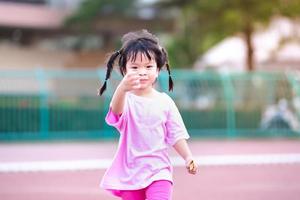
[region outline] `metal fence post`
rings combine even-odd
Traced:
[[[296,72],[292,73],[285,73],[285,77],[286,76],[288,81],[291,86],[292,90],[292,94],[294,98],[296,97],[300,97],[300,89],[299,85],[300,81],[300,74],[299,72]],[[298,119],[300,119],[300,113],[297,109],[298,112],[296,112]]]
[[[38,68],[40,69],[35,70],[35,74],[39,84],[40,105],[40,130],[41,138],[45,138],[44,139],[49,137],[49,115],[48,96],[49,96],[47,88],[46,81],[47,77],[45,72],[42,68]]]
[[[226,115],[227,131],[227,135],[231,138],[235,137],[236,135],[236,127],[235,114],[233,102],[234,92],[230,77],[228,74],[224,74],[226,75],[221,75],[221,79],[222,79],[224,93],[226,104],[227,110]]]

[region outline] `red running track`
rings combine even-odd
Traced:
[[[176,200],[246,200],[260,200],[265,199],[280,200],[284,199],[291,200],[298,200],[300,196],[300,164],[283,164],[228,166],[201,166],[198,174],[194,176],[187,174],[183,167],[176,167],[174,173],[174,188],[173,199]],[[36,172],[0,173],[0,200],[51,200],[110,200],[117,199],[98,187],[99,182],[105,170],[89,170],[87,171]],[[90,143],[49,143],[27,144],[0,144],[0,163],[15,161],[44,160],[54,160],[102,158],[110,158],[115,148],[115,143],[109,143],[94,142]],[[260,141],[248,140],[244,141],[192,141],[190,144],[195,155],[247,154],[280,153],[300,153],[300,142],[296,140],[266,140]]]

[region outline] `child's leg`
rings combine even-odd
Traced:
[[[122,199],[123,200],[145,200],[145,189],[140,189],[142,190],[122,190],[120,194],[120,195]]]
[[[164,180],[158,180],[160,181],[155,181],[150,185],[146,188],[146,196],[147,200],[171,200],[172,194],[172,184],[170,181]]]

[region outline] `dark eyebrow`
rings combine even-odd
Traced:
[[[148,61],[150,62],[145,63],[146,65],[153,64],[152,60]],[[132,64],[136,64],[138,63],[132,62]]]

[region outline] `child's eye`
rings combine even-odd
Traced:
[[[148,67],[147,65],[147,69],[149,69],[153,67],[154,66],[149,65]]]
[[[132,66],[131,69],[135,69],[134,70],[138,68],[136,66]]]

